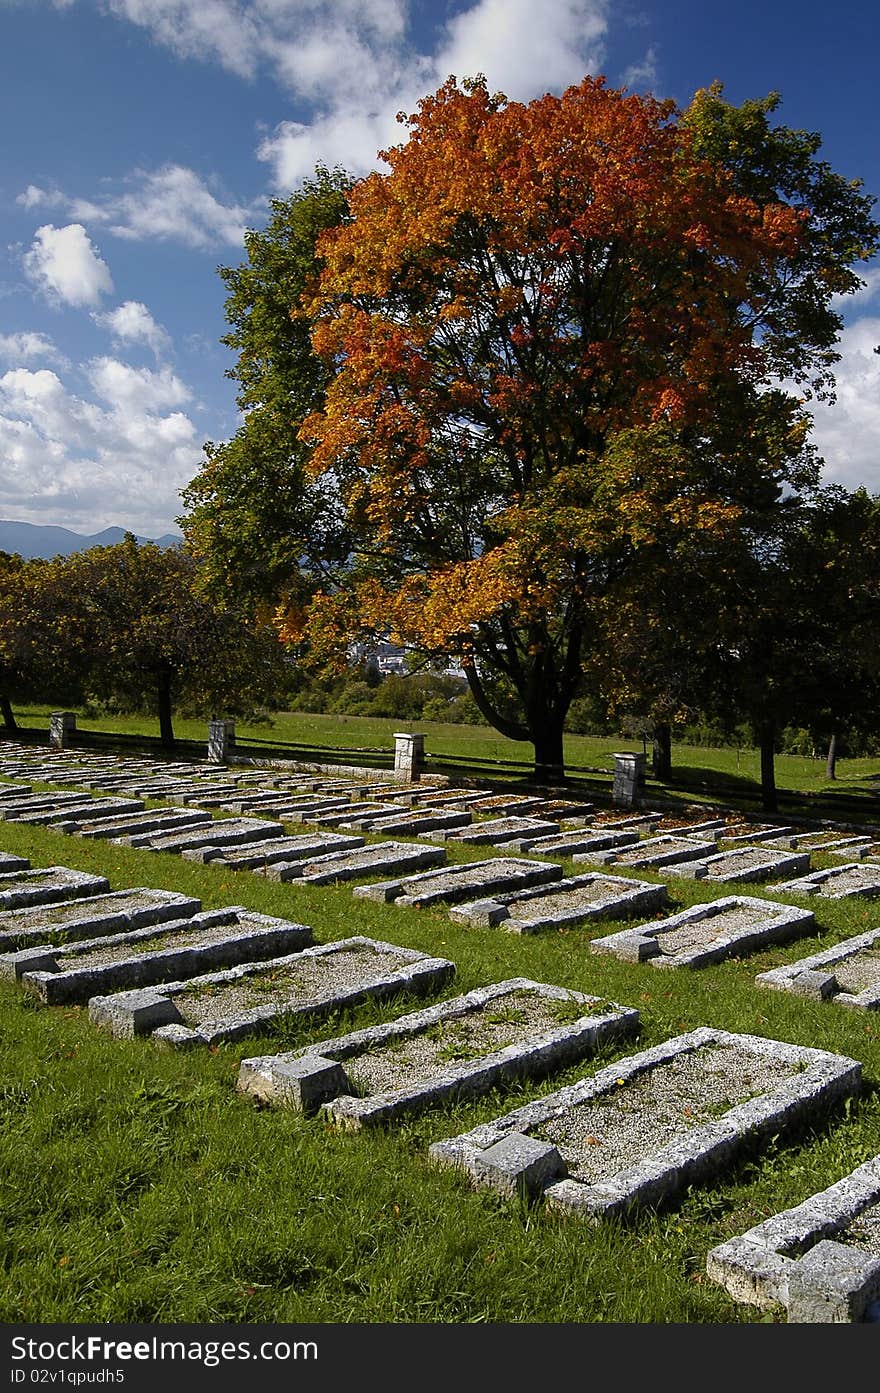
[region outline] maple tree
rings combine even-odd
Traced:
[[[245,485],[222,476],[230,446],[209,458],[191,493],[194,544],[239,574],[254,565],[212,527],[229,495],[229,522],[271,514],[266,545],[250,530],[257,557],[272,558],[263,594],[284,587],[278,619],[281,637],[298,651],[344,664],[352,640],[385,634],[428,659],[459,660],[481,713],[504,735],[532,742],[542,772],[562,771],[565,716],[608,629],[602,605],[648,555],[674,572],[695,550],[747,555],[755,519],[772,515],[785,492],[816,480],[803,397],[827,391],[840,320],[831,298],[859,286],[853,266],[878,245],[867,199],[815,158],[816,138],[770,127],[773,99],[729,108],[717,87],[698,94],[688,111],[587,78],[562,94],[523,104],[490,94],[483,80],[446,83],[408,118],[408,139],[383,154],[389,169],[353,184],[342,209],[296,244],[289,306],[299,356],[269,428],[288,414],[286,431],[263,488],[256,454]],[[240,345],[250,391],[276,380],[276,362],[251,351],[274,298],[252,277]]]

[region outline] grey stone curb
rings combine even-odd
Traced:
[[[871,949],[880,942],[880,928],[846,939],[830,948],[783,966],[758,974],[755,979],[758,985],[779,990],[784,990],[816,1000],[832,1000],[837,1004],[859,1009],[880,1009],[880,963],[878,969],[876,984],[856,993],[850,993],[840,989],[833,970],[835,966],[867,949]]]
[[[95,799],[84,797],[80,802],[41,809],[33,812],[17,812],[15,820],[26,825],[49,825],[66,820],[75,820],[81,823],[114,815],[122,815],[144,811],[143,801],[136,799]]]
[[[45,905],[46,910],[70,909],[70,918],[65,914],[62,923],[48,918],[43,922],[32,923],[35,906],[28,906],[16,921],[16,911],[0,917],[0,952],[9,952],[15,957],[19,948],[31,952],[30,945],[74,941],[152,926],[171,920],[191,917],[201,910],[201,900],[175,892],[139,887],[131,889],[83,897]],[[20,976],[18,971],[8,972],[0,964],[0,975]]]
[[[57,971],[46,966],[22,973],[22,982],[50,1005],[87,1001],[93,996],[194,977],[206,971],[288,954],[313,944],[311,927],[248,911],[244,906],[233,906],[228,909],[201,914],[162,926],[162,937],[229,925],[230,934],[202,945],[156,948],[147,953],[137,954],[138,935],[116,936],[116,944],[131,943],[132,956],[110,964],[77,968],[75,954],[59,957],[61,965]],[[78,946],[81,955],[91,948],[108,946],[105,940],[92,940]],[[141,941],[151,936],[148,930],[139,932]]]
[[[531,852],[548,856],[573,856],[582,853],[634,846],[640,839],[637,832],[615,832],[599,833],[586,829],[560,833],[556,835],[534,837],[530,836],[514,838],[505,844],[508,850],[524,853]]]
[[[0,874],[0,910],[8,910],[40,904],[54,904],[83,897],[93,896],[110,890],[109,881],[104,877],[59,866],[53,866],[40,869]],[[2,930],[0,930],[0,943],[2,943]]]
[[[880,1318],[880,1310],[870,1308],[880,1297],[877,1257],[854,1244],[830,1242],[866,1210],[880,1204],[880,1157],[875,1156],[835,1183],[796,1206],[779,1213],[711,1250],[706,1259],[706,1275],[726,1289],[735,1301],[766,1308],[786,1307],[789,1321],[839,1322]]]
[[[53,829],[69,834],[91,839],[111,838],[151,831],[155,832],[177,830],[204,825],[211,822],[211,814],[196,809],[186,813],[176,813],[169,810],[157,809],[122,816],[96,820],[92,822],[79,819],[74,816],[55,823]]]
[[[309,1107],[324,1101],[323,1114],[337,1126],[349,1130],[389,1121],[404,1113],[439,1105],[453,1098],[477,1096],[506,1078],[543,1076],[587,1056],[607,1041],[635,1034],[639,1023],[639,1011],[553,986],[519,978],[485,987],[382,1024],[316,1043],[308,1049],[242,1060],[237,1087],[265,1101]],[[430,1078],[415,1084],[374,1093],[367,1097],[353,1096],[345,1071],[339,1069],[322,1081],[323,1098],[317,1098],[311,1085],[304,1095],[300,1080],[311,1079],[310,1061],[341,1063],[393,1040],[409,1038],[439,1025],[460,1019],[525,988],[545,998],[582,1003],[585,1014],[577,1021],[487,1054],[437,1069]],[[293,1075],[288,1066],[297,1065]]]
[[[308,859],[317,855],[355,850],[364,846],[364,837],[332,833],[312,833],[303,835],[282,837],[274,840],[237,847],[224,847],[210,846],[184,851],[182,858],[201,863],[220,863],[232,869],[244,869],[257,870],[277,863]]]
[[[450,909],[450,918],[456,922],[481,927],[499,926],[506,932],[524,935],[577,926],[606,918],[622,918],[632,914],[649,913],[668,904],[667,888],[662,885],[597,872],[558,880],[546,885],[468,902]],[[574,909],[540,912],[542,899],[594,885],[598,882],[608,887],[608,897]]]
[[[695,906],[659,922],[642,924],[592,941],[589,948],[594,952],[611,954],[627,961],[650,961],[654,967],[701,967],[773,943],[782,943],[809,933],[816,927],[813,911],[787,906],[777,906],[763,899],[741,896],[733,896]],[[683,926],[711,919],[726,910],[740,907],[762,911],[766,921],[759,927],[749,927],[716,939],[709,943],[664,956],[662,948],[663,936]]]
[[[810,854],[777,852],[767,855],[762,847],[742,845],[735,848],[677,865],[672,873],[686,878],[731,883],[757,883],[771,880],[775,877],[810,870]],[[756,854],[761,858],[755,863]],[[737,861],[742,864],[737,868]]]
[[[464,863],[406,878],[396,879],[356,888],[353,895],[399,906],[414,907],[461,902],[476,892],[486,894],[508,891],[559,881],[562,877],[562,867],[551,863],[499,857],[486,861]]]
[[[138,848],[176,853],[205,846],[237,845],[277,838],[284,831],[278,822],[256,819],[220,819],[201,830],[195,830],[191,833],[170,834],[166,836],[149,833],[126,836],[112,839],[118,843]]]
[[[525,1134],[580,1104],[587,1103],[676,1056],[716,1042],[735,1045],[787,1063],[805,1066],[802,1072],[767,1093],[731,1108],[718,1121],[696,1127],[690,1135],[656,1150],[642,1160],[593,1185],[570,1178],[555,1180],[542,1191],[549,1207],[597,1221],[609,1217],[627,1217],[640,1206],[672,1203],[688,1185],[706,1180],[728,1167],[747,1144],[790,1130],[801,1119],[859,1089],[862,1064],[847,1057],[767,1039],[703,1027],[602,1069],[596,1074],[461,1135],[432,1144],[428,1151],[433,1160],[466,1169],[475,1184],[493,1183],[492,1175],[480,1172],[480,1155],[511,1134]]]
[[[268,1027],[280,1019],[313,1018],[371,999],[382,999],[400,992],[424,993],[437,990],[455,974],[454,964],[448,960],[429,957],[418,951],[358,936],[295,953],[163,985],[161,990],[145,989],[94,997],[89,1002],[89,1019],[118,1038],[127,1038],[150,1033],[157,1042],[178,1049],[237,1039]],[[202,1029],[187,1028],[174,1003],[174,998],[184,992],[234,983],[247,976],[277,968],[295,968],[296,964],[343,952],[355,946],[367,947],[401,966],[393,967],[380,979],[298,1003],[276,1002],[235,1014]]]
[[[256,869],[268,879],[282,881],[301,880],[305,883],[319,885],[370,877],[383,872],[416,871],[426,867],[442,865],[446,859],[445,848],[427,848],[413,844],[388,841],[364,847],[347,852],[331,852],[308,859],[282,862]]]
[[[800,878],[787,881],[774,885],[771,893],[810,895],[818,895],[829,898],[872,898],[880,896],[880,865],[873,876],[869,876],[864,885],[853,888],[834,888],[839,879],[848,872],[855,871],[865,873],[868,869],[868,863],[864,862],[848,862],[830,869],[818,870]]]
[[[631,848],[620,848],[574,855],[572,859],[576,865],[587,862],[595,864],[612,865],[619,864],[635,870],[667,867],[678,863],[712,855],[716,849],[716,843],[670,835],[650,838],[641,843],[638,855],[631,855]]]
[[[476,845],[504,845],[528,837],[540,837],[560,833],[560,827],[557,821],[525,817],[508,816],[475,823],[455,830],[440,828],[420,834],[426,839]]]

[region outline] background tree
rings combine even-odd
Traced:
[[[180,520],[190,549],[200,556],[206,581],[215,593],[256,604],[274,603],[297,579],[304,546],[316,563],[332,545],[333,521],[327,514],[328,503],[307,488],[303,468],[308,453],[297,434],[304,417],[321,402],[329,372],[312,351],[308,324],[290,311],[319,267],[314,248],[320,233],[346,219],[349,175],[319,166],[315,175],[287,200],[273,200],[266,229],[246,233],[247,261],[236,268],[219,268],[227,291],[226,316],[233,329],[221,340],[237,354],[237,365],[227,374],[239,382],[237,404],[246,417],[233,438],[224,444],[206,443],[203,466],[183,494],[188,511]]]
[[[223,708],[230,712],[270,693],[279,681],[281,655],[275,632],[257,628],[236,609],[215,603],[205,595],[196,560],[183,549],[140,545],[131,534],[116,546],[92,548],[64,559],[63,568],[68,588],[75,594],[87,634],[88,678],[92,694],[137,709],[147,700],[154,701],[163,745],[173,747],[173,707],[182,701],[196,702],[211,712]]]

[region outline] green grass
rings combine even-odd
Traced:
[[[876,924],[878,909],[867,902],[819,906],[815,937],[698,971],[663,971],[588,953],[589,938],[612,931],[612,923],[524,938],[454,925],[441,911],[414,911],[353,898],[350,889],[276,884],[250,874],[2,822],[0,848],[29,857],[35,866],[59,864],[107,874],[113,889],[149,884],[200,896],[205,908],[233,903],[312,925],[317,943],[360,933],[452,958],[458,971],[445,996],[516,975],[558,984],[640,1008],[640,1048],[703,1024],[841,1052],[863,1061],[866,1084],[862,1097],[788,1141],[776,1140],[744,1160],[723,1184],[694,1189],[676,1209],[596,1227],[472,1189],[463,1177],[429,1163],[426,1147],[634,1049],[627,1043],[556,1078],[430,1112],[386,1130],[340,1135],[292,1111],[259,1108],[233,1089],[239,1058],[316,1040],[415,1008],[413,999],[360,1008],[309,1027],[301,1024],[204,1052],[164,1053],[145,1040],[114,1041],[90,1025],[85,1009],[43,1007],[19,987],[0,983],[0,1172],[3,1178],[1,1320],[5,1322],[540,1322],[751,1323],[763,1319],[758,1310],[738,1306],[703,1276],[706,1253],[716,1244],[822,1188],[880,1151],[880,1020],[758,988],[754,975]],[[677,909],[728,890],[667,877]],[[457,848],[453,859],[469,859],[477,850]]]

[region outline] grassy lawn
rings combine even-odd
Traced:
[[[758,1309],[737,1306],[703,1276],[709,1248],[829,1184],[880,1150],[880,1022],[874,1017],[757,988],[754,975],[876,925],[878,911],[868,901],[819,905],[817,936],[711,968],[665,972],[588,953],[589,938],[613,931],[613,923],[519,939],[494,929],[457,928],[443,912],[409,910],[355,899],[349,889],[273,884],[255,875],[1,822],[0,849],[29,856],[34,867],[58,864],[104,873],[114,889],[146,884],[198,895],[206,908],[233,903],[312,925],[317,943],[361,933],[453,959],[458,970],[446,996],[516,975],[572,987],[640,1009],[640,1038],[542,1084],[515,1087],[365,1134],[338,1134],[292,1111],[259,1108],[233,1089],[239,1058],[322,1038],[416,1008],[412,999],[366,1007],[309,1028],[285,1029],[203,1052],[165,1053],[144,1040],[114,1041],[91,1025],[83,1008],[45,1008],[16,986],[0,982],[0,1156],[3,1190],[1,1321],[8,1322],[516,1322],[752,1323],[763,1319]],[[470,1188],[465,1178],[429,1163],[426,1147],[621,1056],[703,1024],[836,1051],[864,1062],[865,1087],[861,1098],[788,1140],[775,1140],[743,1161],[722,1184],[694,1188],[677,1208],[598,1227]],[[674,901],[668,912],[731,891],[665,876]],[[452,851],[451,859],[472,859],[474,849]]]

